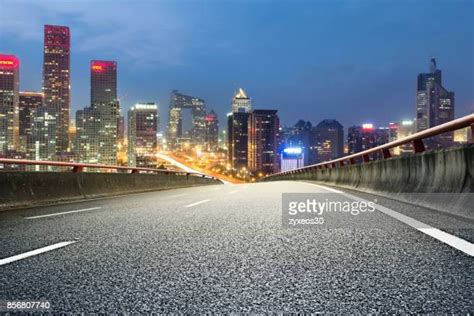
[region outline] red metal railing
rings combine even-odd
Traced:
[[[119,166],[113,165],[95,164],[79,163],[71,162],[49,161],[43,161],[20,159],[16,159],[0,158],[0,164],[15,165],[33,165],[47,166],[58,167],[70,167],[72,172],[78,173],[84,171],[84,168],[89,168],[111,170],[115,170],[116,172],[123,171],[133,173],[138,173],[142,172],[151,173],[162,173],[167,174],[169,173],[186,175],[199,176],[216,179],[215,177],[208,176],[204,174],[195,172],[176,171],[160,169],[151,168],[135,167]]]
[[[424,139],[436,136],[444,133],[453,131],[470,126],[471,132],[471,138],[474,138],[474,113],[463,117],[411,135],[402,139],[390,142],[361,152],[324,162],[289,171],[277,173],[263,178],[264,179],[277,176],[301,173],[312,170],[320,169],[335,168],[341,166],[357,164],[357,159],[361,159],[363,164],[370,161],[370,155],[376,153],[380,153],[383,159],[391,158],[392,156],[390,149],[407,144],[412,144],[415,153],[419,153],[425,151]]]

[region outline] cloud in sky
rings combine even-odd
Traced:
[[[42,41],[43,24],[70,25],[73,40],[72,45],[79,52],[99,52],[103,55],[125,57],[131,60],[139,60],[136,65],[147,66],[153,64],[176,65],[183,64],[183,56],[186,44],[190,39],[187,30],[192,24],[196,22],[197,16],[188,12],[176,10],[170,2],[143,1],[130,3],[125,1],[24,1],[10,1],[2,0],[2,9],[0,27],[2,33],[24,40]]]

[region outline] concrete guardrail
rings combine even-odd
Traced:
[[[474,219],[474,145],[470,144],[455,148],[429,151],[423,153],[374,161],[368,163],[323,169],[312,170],[291,174],[279,174],[262,179],[262,181],[293,180],[300,180],[313,181],[374,194],[431,208],[440,211],[464,217],[470,219]]]
[[[149,174],[139,173],[90,173],[38,172],[5,171],[0,173],[0,210],[49,204],[69,201],[90,199],[134,193],[214,184],[223,184],[218,180],[200,175],[168,173]]]

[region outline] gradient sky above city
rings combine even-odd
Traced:
[[[18,55],[21,63],[20,90],[41,90],[43,24],[67,25],[71,28],[72,92],[72,112],[90,104],[90,87],[89,62],[93,59],[116,60],[118,64],[119,90],[122,108],[126,110],[137,102],[159,102],[161,119],[160,130],[165,130],[170,90],[177,89],[184,93],[206,99],[207,110],[214,109],[222,122],[229,111],[232,94],[241,86],[253,100],[254,108],[277,108],[283,125],[292,125],[300,118],[316,123],[325,118],[336,118],[345,126],[370,122],[382,127],[389,122],[414,118],[415,109],[416,77],[419,72],[427,72],[429,60],[434,55],[443,74],[443,86],[456,93],[456,118],[474,111],[474,0],[410,1],[263,1],[220,1],[214,0],[190,1],[114,1],[110,0],[82,1],[20,1],[0,0],[0,52]]]

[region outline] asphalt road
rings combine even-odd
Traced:
[[[369,200],[377,199],[377,203],[392,211],[423,222],[433,228],[417,229],[387,213],[379,211],[352,216],[348,214],[324,214],[326,222],[334,226],[315,225],[303,229],[282,227],[282,193],[331,193],[330,189],[300,182],[271,182],[255,184],[207,186],[147,193],[45,207],[0,212],[0,289],[0,300],[46,300],[50,302],[52,312],[171,312],[193,313],[214,312],[316,312],[354,314],[361,313],[473,313],[473,256],[450,245],[428,234],[438,227],[454,239],[461,238],[465,245],[472,247],[474,225],[461,219],[418,207],[366,194],[348,193]],[[59,248],[37,253],[28,252],[53,245]],[[10,257],[18,260],[6,263]]]

